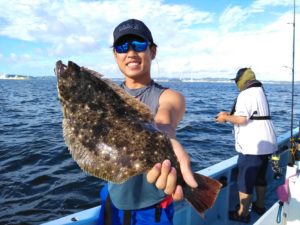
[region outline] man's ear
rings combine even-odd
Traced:
[[[155,60],[156,54],[156,50],[158,49],[154,46],[150,46],[150,52],[152,61],[154,58]]]

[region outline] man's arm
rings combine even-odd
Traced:
[[[157,113],[155,117],[155,121],[158,128],[167,134],[170,138],[175,154],[177,157],[180,164],[181,172],[186,183],[192,187],[197,187],[197,184],[194,178],[190,165],[190,161],[189,157],[187,153],[182,146],[176,139],[176,128],[183,116],[185,112],[185,100],[183,96],[179,93],[170,89],[167,89],[161,94],[159,102],[159,107]],[[157,163],[147,174],[147,178],[148,182],[156,184],[157,188],[162,189],[167,194],[173,194],[173,200],[179,200],[184,199],[182,187],[176,184],[177,180],[177,174],[175,168],[171,167],[171,163],[169,160],[165,160],[165,161],[161,163]]]
[[[215,121],[220,123],[229,122],[233,124],[240,125],[246,124],[247,120],[246,116],[239,116],[231,115],[227,112],[222,111],[222,112],[219,113],[216,118]]]
[[[170,138],[175,138],[176,136],[176,128],[179,123],[182,119],[185,113],[185,100],[183,96],[179,93],[170,89],[166,89],[161,95],[159,101],[159,105],[158,110],[155,117],[155,121],[158,126],[164,130],[168,134]]]

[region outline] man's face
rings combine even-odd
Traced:
[[[126,36],[128,37],[120,38],[122,39],[115,44],[118,45],[122,45],[128,43],[128,48],[129,47],[128,51],[123,53],[118,53],[114,47],[114,56],[117,63],[121,71],[126,77],[133,78],[138,78],[144,76],[149,76],[150,78],[151,60],[155,58],[156,51],[156,47],[154,46],[150,47],[148,43],[146,48],[143,52],[138,49],[135,50],[135,46],[133,46],[135,42],[136,41],[140,43],[144,42],[146,41],[141,38],[136,36]]]

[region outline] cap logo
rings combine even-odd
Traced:
[[[129,29],[131,29],[138,30],[139,28],[139,26],[137,25],[132,26],[131,24],[126,24],[122,25],[119,29],[119,32]]]

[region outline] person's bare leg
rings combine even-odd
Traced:
[[[264,186],[258,186],[254,187],[256,188],[256,199],[255,206],[258,208],[264,208],[265,206],[265,199],[266,187]]]
[[[238,214],[242,216],[248,216],[249,214],[249,208],[251,203],[252,197],[253,196],[245,193],[239,192],[240,203],[240,207],[238,211]]]

